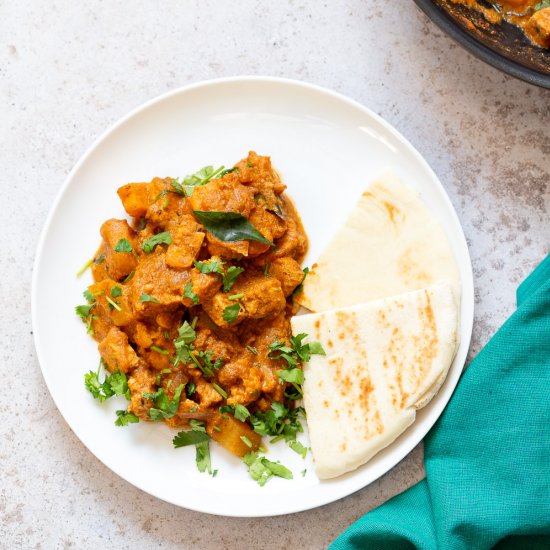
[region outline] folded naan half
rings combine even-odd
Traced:
[[[393,176],[387,176],[371,184],[362,195],[346,221],[314,264],[303,285],[303,291],[295,297],[297,302],[312,311],[323,311],[364,302],[426,287],[441,279],[451,280],[456,303],[460,303],[460,276],[450,243],[441,224],[423,202],[416,191]]]
[[[444,379],[455,354],[457,338],[457,309],[450,280],[444,280],[426,288],[353,306],[318,313],[295,316],[291,320],[293,334],[307,333],[309,341],[320,341],[327,356],[315,355],[304,366],[305,381],[303,385],[304,399],[311,445],[317,476],[322,479],[331,478],[356,469],[393,441],[415,420],[416,410],[430,401]]]

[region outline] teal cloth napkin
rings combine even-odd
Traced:
[[[386,549],[397,550],[471,550],[495,548],[550,549],[550,255],[517,289],[517,309],[465,371],[448,406],[425,440],[425,459],[426,479],[367,514],[349,528],[331,545],[330,550]]]

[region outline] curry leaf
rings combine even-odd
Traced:
[[[196,218],[207,230],[220,240],[226,242],[231,242],[245,240],[250,240],[265,243],[274,246],[274,243],[266,239],[254,226],[247,218],[236,212],[197,211],[193,211]]]

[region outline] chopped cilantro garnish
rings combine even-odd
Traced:
[[[288,442],[289,447],[298,454],[301,455],[302,459],[305,459],[307,452],[307,447],[304,447],[301,442],[297,441],[298,440],[294,440]]]
[[[90,371],[84,375],[85,387],[91,393],[94,398],[98,399],[102,402],[114,395],[125,395],[126,399],[130,399],[130,393],[128,388],[126,375],[120,371],[116,371],[111,374],[107,374],[103,382],[100,381],[99,374],[101,363],[100,366],[96,372]]]
[[[200,261],[195,261],[194,265],[201,273],[205,274],[216,273],[223,274],[224,271],[222,266],[226,263],[220,260],[212,259],[208,262]]]
[[[131,253],[133,250],[131,243],[126,239],[125,238],[121,239],[120,239],[114,248],[115,253],[116,252],[123,253]]]
[[[248,466],[249,473],[254,480],[258,482],[261,487],[274,475],[286,479],[293,479],[292,472],[278,462],[273,462],[255,452],[251,452],[246,454],[243,458],[244,463]]]
[[[222,313],[222,317],[225,321],[229,323],[229,324],[234,323],[237,318],[240,311],[240,304],[237,303],[232,305],[225,307]]]
[[[129,282],[134,276],[135,275],[135,271],[131,271],[126,277],[123,281],[123,284],[125,284]]]
[[[182,195],[184,194],[190,197],[195,187],[204,185],[221,173],[224,169],[224,165],[215,170],[212,166],[205,166],[193,174],[185,176],[181,182],[179,178],[172,180],[171,184],[176,193]]]
[[[142,244],[142,248],[144,252],[148,254],[152,252],[158,244],[165,244],[170,245],[172,242],[172,238],[169,232],[166,231],[161,233],[154,235],[144,240]]]
[[[105,255],[106,254],[102,253],[96,258],[95,257],[94,263],[98,265],[102,263],[105,259]]]
[[[303,284],[309,272],[310,271],[308,267],[305,267],[303,270],[304,275],[301,281],[297,287],[293,290],[292,296],[294,297],[298,294],[303,290]]]
[[[150,295],[146,293],[142,293],[140,296],[139,301],[143,303],[151,302],[154,303],[160,303],[157,299]]]
[[[77,277],[79,277],[92,265],[93,261],[93,259],[89,259],[76,274]]]
[[[75,307],[75,311],[77,315],[79,315],[84,322],[86,322],[91,311],[95,304],[90,304],[86,305],[80,305]]]
[[[193,382],[189,382],[186,387],[186,392],[187,396],[190,396],[194,394],[196,390],[196,384]]]
[[[150,349],[158,353],[163,355],[167,355],[170,353],[169,351],[165,349],[155,345],[152,345],[151,344]]]
[[[212,474],[210,452],[209,445],[209,441],[204,441],[204,442],[196,444],[196,463],[198,470],[202,473],[207,470],[209,474]],[[200,431],[195,433],[201,433]]]
[[[176,355],[175,366],[180,362],[186,364],[192,361],[191,352],[194,348],[192,345],[196,338],[196,333],[193,327],[185,320],[178,330],[178,336],[174,341],[174,345],[176,349]]]
[[[234,410],[234,414],[235,418],[243,422],[249,417],[250,417],[250,413],[246,407],[241,404],[236,404]]]
[[[301,407],[297,407],[291,410],[282,403],[276,402],[272,402],[270,410],[262,412],[260,411],[256,412],[250,416],[250,421],[253,427],[254,431],[263,436],[273,436],[276,440],[283,439],[288,442],[296,439],[296,434],[302,432],[303,428],[299,419],[305,415],[305,410]]]
[[[218,384],[214,382],[212,385],[215,390],[225,399],[227,399],[228,395],[226,391],[220,386]]]
[[[95,298],[92,292],[88,289],[86,289],[83,293],[83,295],[89,304],[91,304],[95,302]]]
[[[258,355],[258,352],[256,348],[252,346],[248,345],[247,344],[246,349],[255,355]]]
[[[227,272],[223,276],[223,292],[228,292],[233,286],[237,278],[245,269],[241,267],[231,266],[227,270]]]
[[[204,422],[195,419],[191,419],[190,421],[189,419],[189,424],[192,430],[206,433],[206,427]]]
[[[116,298],[121,296],[122,295],[122,291],[121,287],[117,286],[113,286],[115,287],[112,287],[110,293],[113,298]]]
[[[205,376],[210,377],[214,376],[214,370],[219,370],[223,364],[223,359],[219,358],[214,362],[212,362],[212,351],[208,350],[205,352],[201,350],[196,353],[197,354],[192,353],[191,358],[199,369],[202,371]]]
[[[302,478],[303,476],[304,478],[307,472],[307,469],[305,469],[301,471]]]
[[[121,311],[122,311],[120,306],[108,296],[105,296],[106,301],[108,302],[110,306],[120,312]]]
[[[298,368],[292,368],[294,369],[277,371],[276,374],[280,379],[290,383],[297,384],[302,384],[304,380],[304,376],[302,370]]]
[[[243,435],[239,438],[244,442],[247,447],[252,448],[253,446],[252,441],[251,443],[250,439]]]
[[[162,388],[153,393],[143,393],[143,398],[153,400],[155,406],[149,410],[149,417],[153,420],[159,420],[173,417],[176,413],[179,407],[180,397],[184,387],[184,384],[180,384],[175,391],[172,399],[169,399]]]
[[[184,289],[183,298],[187,298],[191,300],[194,306],[195,305],[199,303],[199,297],[192,289],[192,282],[188,282],[190,283],[187,283]]]
[[[163,369],[157,374],[156,379],[156,383],[158,387],[161,383],[161,379],[163,375],[168,374],[172,372],[171,369],[167,368],[168,369]]]
[[[116,412],[117,418],[114,423],[117,426],[126,426],[130,423],[138,423],[139,419],[136,415],[126,410],[117,410]]]
[[[237,171],[240,169],[237,167],[231,167],[233,168],[226,169],[221,172],[217,175],[215,179],[221,178],[227,174],[231,173],[235,171]]]
[[[229,300],[233,300],[233,301],[242,299],[244,296],[243,292],[238,294],[236,294],[229,296],[228,297]]]
[[[193,430],[189,431],[181,431],[176,434],[172,441],[175,448],[179,448],[187,446],[205,442],[209,440],[209,436],[204,432]]]

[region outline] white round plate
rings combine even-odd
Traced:
[[[297,512],[329,503],[360,489],[383,475],[415,447],[441,414],[459,378],[469,346],[473,319],[473,284],[469,253],[458,218],[439,180],[416,150],[394,128],[363,106],[333,92],[301,82],[272,78],[245,77],[210,81],[185,87],[156,99],[135,110],[103,135],[76,165],[64,185],[49,216],[39,244],[33,276],[32,303],[34,338],[41,368],[52,397],[71,428],[96,457],[125,480],[160,499],[194,510],[226,516],[268,516]],[[84,373],[98,367],[97,347],[74,312],[74,306],[83,303],[82,292],[91,281],[90,271],[78,278],[74,274],[100,245],[99,226],[106,219],[126,216],[115,190],[126,182],[149,181],[156,176],[184,176],[208,164],[231,166],[251,150],[270,156],[296,204],[311,242],[304,266],[312,263],[345,218],[363,189],[376,177],[389,169],[418,192],[443,225],[454,250],[462,278],[461,344],[446,382],[432,403],[418,414],[416,422],[390,446],[357,471],[330,481],[318,481],[309,454],[305,461],[281,442],[270,446],[268,457],[280,461],[294,472],[294,480],[274,478],[261,488],[249,476],[243,463],[215,444],[211,445],[213,467],[219,470],[216,478],[197,472],[193,448],[174,449],[170,440],[175,432],[163,425],[145,423],[115,428],[115,410],[126,407],[124,398],[113,398],[102,404],[92,399],[83,386]]]

